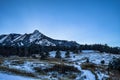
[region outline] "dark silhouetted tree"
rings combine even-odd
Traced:
[[[61,54],[59,50],[57,50],[56,53],[55,58],[61,58]]]
[[[67,50],[65,54],[65,57],[68,58],[70,57],[70,52]]]

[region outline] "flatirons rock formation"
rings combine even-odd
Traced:
[[[27,34],[14,34],[0,35],[0,45],[7,46],[5,45],[12,46],[28,46],[36,44],[38,45],[45,46],[65,46],[69,47],[74,46],[79,46],[79,44],[74,41],[59,40],[56,40],[46,36],[38,31],[39,30],[35,30],[33,33]]]

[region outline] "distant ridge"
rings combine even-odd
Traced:
[[[36,44],[38,45],[45,46],[65,46],[69,47],[74,46],[79,46],[79,44],[74,41],[60,40],[56,40],[46,36],[40,32],[38,31],[40,30],[36,30],[32,33],[28,34],[27,33],[23,34],[11,33],[13,34],[0,35],[0,45],[6,46],[4,45],[15,46],[28,46]]]

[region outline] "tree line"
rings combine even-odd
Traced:
[[[102,45],[103,44],[96,44],[90,45],[84,44],[86,45],[82,45],[79,47],[83,50],[96,50],[101,52],[102,53],[103,52],[115,54],[120,54],[120,47],[111,47],[106,44]]]
[[[71,47],[67,46],[68,47],[64,46],[44,46],[36,45],[24,46],[18,47],[20,46],[0,46],[0,55],[3,56],[9,56],[13,55],[22,56],[27,56],[25,57],[30,56],[33,54],[41,54],[41,55],[46,53],[47,54],[49,53],[47,52],[54,51],[68,51],[66,52],[71,51],[75,53],[79,53],[83,50],[96,50],[102,52],[111,53],[116,54],[120,54],[120,48],[118,47],[111,47],[106,44],[105,45],[99,44],[90,45],[84,44],[86,45],[74,46]]]

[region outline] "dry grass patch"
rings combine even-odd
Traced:
[[[11,63],[11,65],[19,65],[24,64],[24,60],[13,60]]]
[[[55,64],[54,66],[50,68],[42,69],[39,67],[35,67],[34,69],[37,73],[45,75],[49,72],[57,72],[61,74],[68,74],[68,72],[74,72],[72,73],[76,72],[76,73],[80,72],[78,69],[73,66],[64,65],[60,64]],[[71,77],[75,77],[77,76],[73,76]]]
[[[35,77],[37,76],[32,73],[21,70],[16,69],[3,66],[0,66],[0,70],[3,71],[10,72],[16,74],[17,74],[24,76]]]
[[[3,64],[4,60],[3,58],[0,58],[0,65]]]
[[[103,65],[96,65],[92,63],[83,63],[82,65],[81,63],[81,68],[86,70],[90,70],[95,76],[96,80],[98,80],[98,76],[97,75],[95,72],[96,71],[99,69],[102,73],[105,73],[107,70],[107,66]]]
[[[39,67],[34,67],[34,70],[38,73],[40,74],[38,75],[46,75],[47,74],[44,70]]]
[[[64,73],[63,74],[67,72],[80,72],[78,69],[73,66],[70,66],[62,64],[56,64],[51,68],[50,68],[43,70],[47,72],[56,71],[60,73]]]
[[[62,60],[64,59],[52,58],[48,58],[45,60],[39,60],[45,62],[46,62],[50,64],[64,64],[66,63]]]
[[[69,79],[73,80],[74,79],[78,76],[75,74],[73,74],[69,76]]]
[[[95,70],[96,66],[95,64],[91,63],[83,63],[82,65],[81,63],[81,68],[84,69],[91,69]]]
[[[110,70],[110,79],[108,80],[119,80],[120,78],[120,72],[117,70]]]
[[[53,62],[61,62],[62,60],[63,59],[53,58],[48,58],[44,61]]]
[[[63,77],[58,80],[75,80],[72,78]]]

